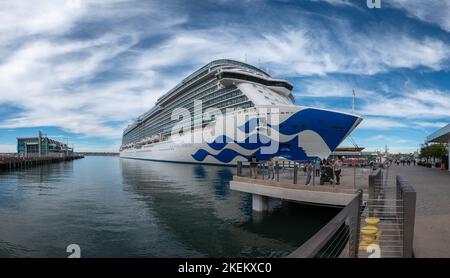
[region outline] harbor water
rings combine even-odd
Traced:
[[[70,244],[79,244],[82,257],[284,257],[308,239],[338,213],[338,209],[310,206],[273,200],[271,205],[275,208],[264,214],[252,212],[251,195],[230,190],[228,183],[237,169],[230,167],[194,165],[123,159],[113,156],[89,156],[81,160],[40,166],[21,170],[0,172],[0,257],[67,257],[66,247]]]

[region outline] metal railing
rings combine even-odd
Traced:
[[[322,258],[351,257],[355,258],[358,257],[358,246],[360,226],[360,211],[363,195],[363,190],[358,190],[354,197],[347,206],[342,209],[333,219],[318,232],[301,246],[288,256],[290,258],[311,258],[318,257]]]
[[[365,204],[361,209],[361,223],[365,223],[366,228],[372,229],[372,234],[362,234],[359,243],[360,257],[371,257],[373,254],[373,248],[367,248],[370,246],[378,248],[378,257],[412,257],[413,236],[414,230],[416,194],[414,190],[403,178],[398,176],[394,178],[389,178],[389,168],[384,173],[379,170],[373,172],[369,177],[369,191],[368,198],[364,200]]]
[[[273,174],[269,166],[267,161],[260,162],[253,164],[249,162],[238,161],[236,175],[239,177],[247,177],[257,179],[267,180],[272,179],[277,181],[290,182],[288,183],[298,184],[300,176],[306,176],[306,172],[304,170],[304,165],[306,164],[298,161],[273,161]],[[311,184],[314,186],[316,177],[314,174],[315,169],[313,167],[313,172],[311,178]],[[253,173],[251,172],[253,167]]]
[[[397,214],[401,214],[403,217],[403,232],[404,230],[403,239],[403,257],[409,258],[413,257],[413,243],[415,220],[416,198],[416,192],[403,177],[397,176],[396,179],[396,188],[397,198],[398,202],[402,202],[402,206],[397,205]]]
[[[384,172],[379,168],[369,175],[368,198],[363,200],[363,192],[360,188],[355,196],[346,207],[318,232],[300,247],[288,256],[292,258],[315,257],[325,257],[329,258],[342,257],[357,257],[361,258],[376,257],[404,257],[409,258],[413,256],[413,245],[416,199],[416,193],[404,178],[398,176],[393,179],[389,177],[389,169]],[[367,229],[371,230],[371,233],[367,233]]]

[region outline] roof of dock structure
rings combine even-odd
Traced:
[[[440,129],[428,136],[426,142],[446,143],[450,141],[450,124],[447,124],[446,126]]]

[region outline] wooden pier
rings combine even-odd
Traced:
[[[34,167],[46,164],[63,162],[68,161],[72,161],[72,160],[84,158],[85,157],[81,155],[59,156],[16,156],[12,155],[10,156],[6,155],[4,156],[0,156],[0,171],[11,171],[23,169],[31,167]]]

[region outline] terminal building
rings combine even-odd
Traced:
[[[450,162],[450,124],[449,124],[437,131],[427,137],[427,143],[444,143],[448,144],[448,161],[449,159],[447,166],[449,169],[450,172],[450,166],[449,168]]]
[[[21,137],[17,138],[17,153],[22,155],[41,156],[69,156],[73,155],[73,148],[69,147],[66,143],[61,142],[51,139],[44,135],[39,130],[38,137]]]

